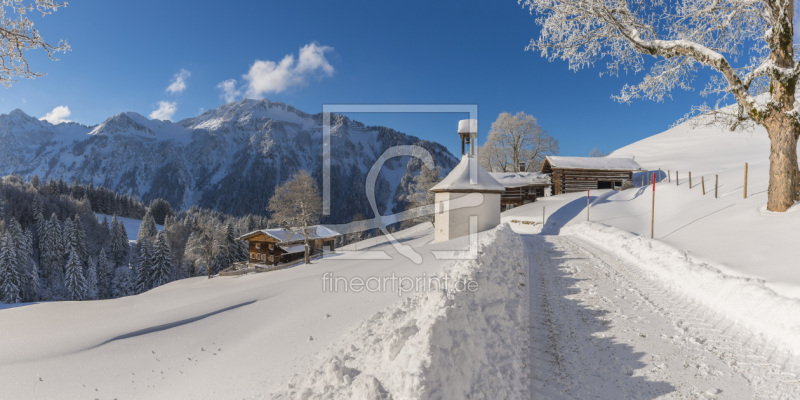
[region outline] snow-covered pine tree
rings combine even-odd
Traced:
[[[228,267],[234,262],[239,260],[240,249],[233,231],[233,227],[231,223],[227,223],[225,230],[225,234],[219,244],[218,243],[219,249],[217,255],[214,259],[213,268],[213,273],[215,274]]]
[[[75,248],[71,248],[69,253],[67,262],[65,268],[65,286],[69,299],[74,300],[81,300],[86,298],[87,290],[87,283],[84,273],[84,269],[79,256]]]
[[[34,197],[32,204],[32,212],[34,216],[39,215],[43,215],[44,211],[44,206],[42,196],[37,193]]]
[[[152,287],[160,286],[167,283],[173,279],[174,275],[171,259],[169,245],[167,244],[163,233],[159,233],[156,237],[152,255],[152,263],[151,267],[152,271]]]
[[[112,288],[111,297],[116,298],[134,294],[134,279],[133,272],[129,266],[126,264],[115,268],[112,283]]]
[[[63,281],[63,273],[64,245],[62,235],[62,227],[55,213],[53,213],[40,234],[40,266],[43,279],[42,286],[51,289],[55,289],[59,287]]]
[[[77,239],[75,229],[74,221],[68,218],[63,222],[62,235],[62,240],[64,244],[64,258],[67,259],[72,251],[76,252],[80,259],[80,253],[78,252]]]
[[[152,248],[149,240],[143,240],[139,245],[139,261],[135,273],[135,293],[142,293],[152,288]]]
[[[86,235],[85,229],[81,220],[77,213],[74,218],[75,245],[82,262],[87,262],[88,254]]]
[[[127,265],[130,251],[130,245],[125,227],[122,221],[118,221],[115,214],[112,219],[111,226],[112,235],[111,242],[111,258],[116,267],[117,266]]]
[[[98,298],[98,262],[93,256],[89,256],[87,261],[86,274],[86,299],[94,299]]]
[[[152,240],[156,236],[157,232],[156,224],[154,219],[148,210],[143,218],[142,222],[141,222],[137,236],[137,245],[147,240]]]
[[[97,284],[98,298],[107,298],[111,297],[113,276],[114,272],[114,266],[107,256],[104,249],[101,249],[97,261]]]
[[[21,301],[21,292],[19,270],[17,263],[16,251],[13,238],[7,231],[0,240],[0,300],[5,303],[16,303]]]

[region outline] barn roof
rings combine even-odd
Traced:
[[[589,157],[575,157],[547,156],[542,167],[542,172],[548,171],[554,168],[561,169],[599,170],[629,171],[640,170],[641,166],[632,159],[628,158]]]
[[[246,234],[239,237],[240,240],[244,240],[258,234],[264,234],[272,237],[278,240],[279,243],[285,243],[305,240],[302,233],[283,228],[274,228],[269,229],[257,230]],[[309,238],[311,240],[318,239],[333,238],[341,235],[340,233],[333,230],[322,225],[311,226],[311,234]]]
[[[436,192],[460,191],[483,192],[495,192],[500,193],[505,191],[505,187],[500,183],[480,165],[475,156],[463,155],[460,163],[441,181],[432,187],[429,191]]]
[[[536,185],[550,185],[551,181],[550,176],[547,174],[535,172],[490,172],[489,174],[496,180],[506,188],[513,188]]]

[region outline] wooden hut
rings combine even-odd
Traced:
[[[297,231],[283,228],[275,228],[254,231],[243,235],[238,239],[248,241],[249,262],[259,264],[270,264],[275,265],[296,260],[304,257],[305,249],[305,239],[302,233]],[[322,251],[327,247],[330,251],[334,250],[335,239],[341,234],[321,225],[310,226],[311,234],[309,240],[311,255]]]
[[[559,194],[584,191],[588,189],[620,189],[627,183],[631,183],[633,171],[641,170],[641,166],[632,159],[628,158],[589,157],[573,157],[547,156],[542,166],[542,173],[552,174],[553,194]]]
[[[501,194],[500,205],[502,211],[503,211],[535,201],[539,197],[543,197],[550,194],[550,190],[551,182],[550,175],[536,172],[493,172],[489,174],[505,187],[505,192]]]

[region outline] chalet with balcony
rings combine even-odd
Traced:
[[[304,257],[305,247],[305,239],[301,231],[297,229],[274,228],[254,231],[241,236],[239,240],[246,240],[248,244],[249,262],[256,264],[270,264],[275,265],[293,261]],[[310,254],[317,254],[327,250],[333,251],[335,247],[334,243],[340,233],[321,225],[310,226],[311,234],[309,239],[310,249]]]

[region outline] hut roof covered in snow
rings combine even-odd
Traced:
[[[536,172],[492,172],[488,173],[506,188],[513,188],[537,185],[550,185],[551,181],[550,176],[547,174]]]
[[[269,229],[266,229],[254,231],[246,234],[238,238],[241,240],[245,240],[250,237],[260,234],[264,234],[276,239],[278,243],[290,243],[299,241],[304,239],[302,232],[292,230],[283,228],[273,228]],[[333,238],[341,235],[340,233],[333,230],[322,225],[310,226],[311,234],[309,240]]]
[[[592,170],[629,171],[640,170],[641,166],[630,158],[587,157],[574,157],[552,156],[547,156],[542,167],[542,172],[549,172],[553,169],[569,169]]]

